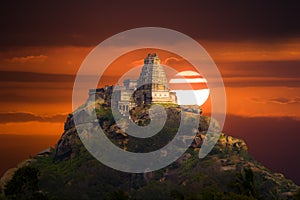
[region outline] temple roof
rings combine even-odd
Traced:
[[[160,64],[160,60],[157,54],[153,53],[154,54],[148,54],[146,58],[144,60],[144,65],[140,74],[140,76],[138,80],[138,85],[141,86],[145,84],[153,83],[152,84],[152,90],[159,91],[167,91],[168,89],[168,83],[164,68]]]

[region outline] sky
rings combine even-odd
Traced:
[[[246,140],[250,146],[250,151],[269,167],[283,172],[300,183],[300,174],[294,170],[294,166],[299,166],[296,152],[300,150],[294,141],[299,139],[300,103],[300,17],[298,1],[275,2],[271,1],[178,1],[107,1],[32,1],[5,1],[0,8],[0,73],[0,134],[33,135],[60,135],[63,131],[63,124],[68,113],[72,112],[72,89],[76,74],[82,62],[92,49],[108,37],[129,29],[141,27],[162,27],[176,30],[190,36],[205,48],[218,67],[226,87],[228,119],[225,123],[224,131]],[[145,56],[143,52],[124,56],[114,62],[112,70],[107,72],[106,83],[110,83],[111,78],[140,63]],[[166,52],[158,52],[162,62],[171,66],[184,67],[184,62],[173,54]],[[290,156],[279,156],[281,150],[278,146],[289,150],[293,146],[294,151],[288,151]],[[271,145],[274,152],[267,152]],[[276,139],[283,137],[285,141]]]

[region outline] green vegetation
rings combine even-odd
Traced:
[[[219,188],[211,187],[205,187],[197,194],[192,194],[188,195],[186,199],[188,200],[191,199],[212,200],[255,200],[255,198],[240,194],[238,194],[231,192],[223,192],[218,189]]]
[[[294,197],[293,196],[293,200],[299,200],[300,198],[300,188],[299,188],[296,193]]]
[[[236,180],[235,185],[238,189],[241,194],[247,195],[252,197],[253,195],[254,197],[254,174],[251,168],[243,168],[240,174],[237,175],[237,179]]]
[[[39,180],[38,179],[39,174],[40,176],[40,171],[36,168],[34,168],[30,166],[26,166],[17,170],[13,176],[13,177],[6,185],[4,192],[7,199],[14,199],[18,200],[23,199],[32,199],[32,200],[36,199],[39,200],[46,199],[43,193],[40,192],[38,184]]]
[[[0,200],[9,199],[47,199],[51,200],[58,199],[109,199],[113,200],[120,199],[175,199],[232,200],[275,199],[281,199],[279,192],[285,192],[298,187],[285,179],[278,179],[267,169],[253,159],[247,150],[246,144],[241,140],[222,134],[210,154],[201,160],[198,158],[199,146],[204,138],[210,139],[206,132],[211,121],[213,125],[213,135],[218,128],[218,124],[213,119],[201,115],[197,132],[198,144],[190,147],[181,158],[162,169],[144,174],[133,174],[117,171],[102,164],[92,157],[82,144],[74,127],[73,116],[69,115],[65,127],[65,132],[55,150],[51,151],[49,155],[41,157],[33,157],[36,161],[27,166],[18,169],[11,180],[6,184],[5,195],[0,193]],[[99,122],[109,139],[116,145],[133,152],[148,152],[159,149],[171,141],[178,130],[180,119],[180,108],[169,105],[165,105],[168,117],[164,127],[159,133],[152,137],[144,139],[129,136],[121,132],[116,126],[110,108],[104,102],[95,109]],[[133,120],[139,121],[145,125],[149,117],[147,113],[147,108],[142,107],[131,110]],[[191,123],[197,119],[191,116],[187,123]],[[83,124],[85,119],[85,112],[81,114]],[[295,197],[300,197],[300,189]]]
[[[183,162],[181,166],[184,174],[186,175],[190,175],[188,174],[191,173],[192,169],[195,168],[196,165],[200,162],[199,158],[196,157],[198,156],[195,156],[191,157],[191,158],[184,161]]]
[[[111,108],[103,105],[101,106],[97,109],[95,109],[96,111],[97,118],[100,119],[100,122],[107,121],[112,122],[110,123],[114,123],[114,119],[113,117]]]
[[[6,199],[4,193],[0,193],[0,200],[5,200]]]
[[[178,107],[179,105],[178,104],[170,103],[153,103],[153,105],[160,105],[166,108],[173,107]]]

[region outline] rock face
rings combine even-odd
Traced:
[[[2,191],[5,187],[6,183],[10,180],[11,180],[13,175],[17,169],[18,168],[11,168],[7,170],[1,178],[0,181],[0,191]]]
[[[54,150],[43,157],[35,156],[35,162],[29,162],[30,166],[38,169],[40,173],[39,180],[40,192],[49,199],[74,199],[74,195],[78,199],[297,199],[299,192],[299,187],[290,180],[286,179],[282,174],[274,173],[256,161],[248,152],[247,144],[242,140],[222,134],[211,152],[202,161],[197,157],[203,141],[207,137],[206,132],[210,121],[209,117],[201,116],[199,123],[199,128],[189,149],[177,161],[162,169],[152,172],[141,174],[131,174],[117,171],[105,166],[93,158],[81,143],[74,124],[74,117],[70,114],[65,122],[64,131]],[[98,122],[109,139],[116,145],[126,151],[139,152],[148,152],[160,148],[169,142],[177,131],[180,119],[180,109],[175,106],[169,106],[165,107],[168,117],[164,128],[158,135],[142,141],[128,135],[117,126],[111,115],[111,110],[105,100],[100,98],[94,102],[90,102],[85,105],[83,110],[88,110],[91,103],[95,104]],[[131,110],[132,121],[140,125],[146,125],[149,121],[148,107],[140,107]],[[9,180],[14,172],[7,173],[7,178],[2,178],[2,185]],[[80,123],[85,123],[86,112],[82,110]],[[101,96],[109,99],[104,88]]]
[[[203,160],[199,160],[197,154],[205,138],[210,118],[202,116],[199,122],[199,128],[189,150],[183,156],[170,166],[160,170],[159,175],[155,172],[147,173],[143,175],[143,179],[147,184],[152,181],[162,183],[171,183],[183,187],[188,187],[192,188],[196,187],[205,188],[205,184],[212,184],[223,185],[216,188],[223,193],[233,193],[247,196],[254,199],[271,199],[274,197],[281,199],[289,199],[296,194],[298,187],[291,180],[287,180],[282,174],[273,173],[256,161],[249,155],[246,143],[242,140],[223,134],[220,137],[217,143],[210,154]],[[54,158],[56,160],[70,160],[75,159],[80,156],[82,145],[74,127],[73,118],[71,114],[66,121],[66,129],[56,147]],[[140,150],[138,141],[129,136],[118,127],[110,118],[104,117],[109,111],[107,107],[103,104],[97,108],[103,108],[107,112],[99,112],[98,115],[99,122],[109,138],[117,145],[125,150],[136,151]],[[134,122],[141,125],[146,125],[149,121],[149,115],[146,107],[131,109],[131,117]],[[180,108],[170,106],[166,108],[169,117],[166,123],[167,127],[176,127],[180,119]],[[164,140],[160,138],[159,140],[151,140],[151,143],[167,142],[169,138]],[[148,148],[147,143],[142,143],[144,150]],[[148,185],[143,185],[143,187],[135,189],[140,190]],[[158,144],[155,148],[159,148]]]

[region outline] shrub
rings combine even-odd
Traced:
[[[38,179],[38,177],[40,174],[39,170],[35,168],[28,166],[24,166],[26,167],[19,168],[15,173],[12,178],[7,184],[4,191],[5,195],[8,199],[45,199],[45,198],[42,193],[39,192]]]

